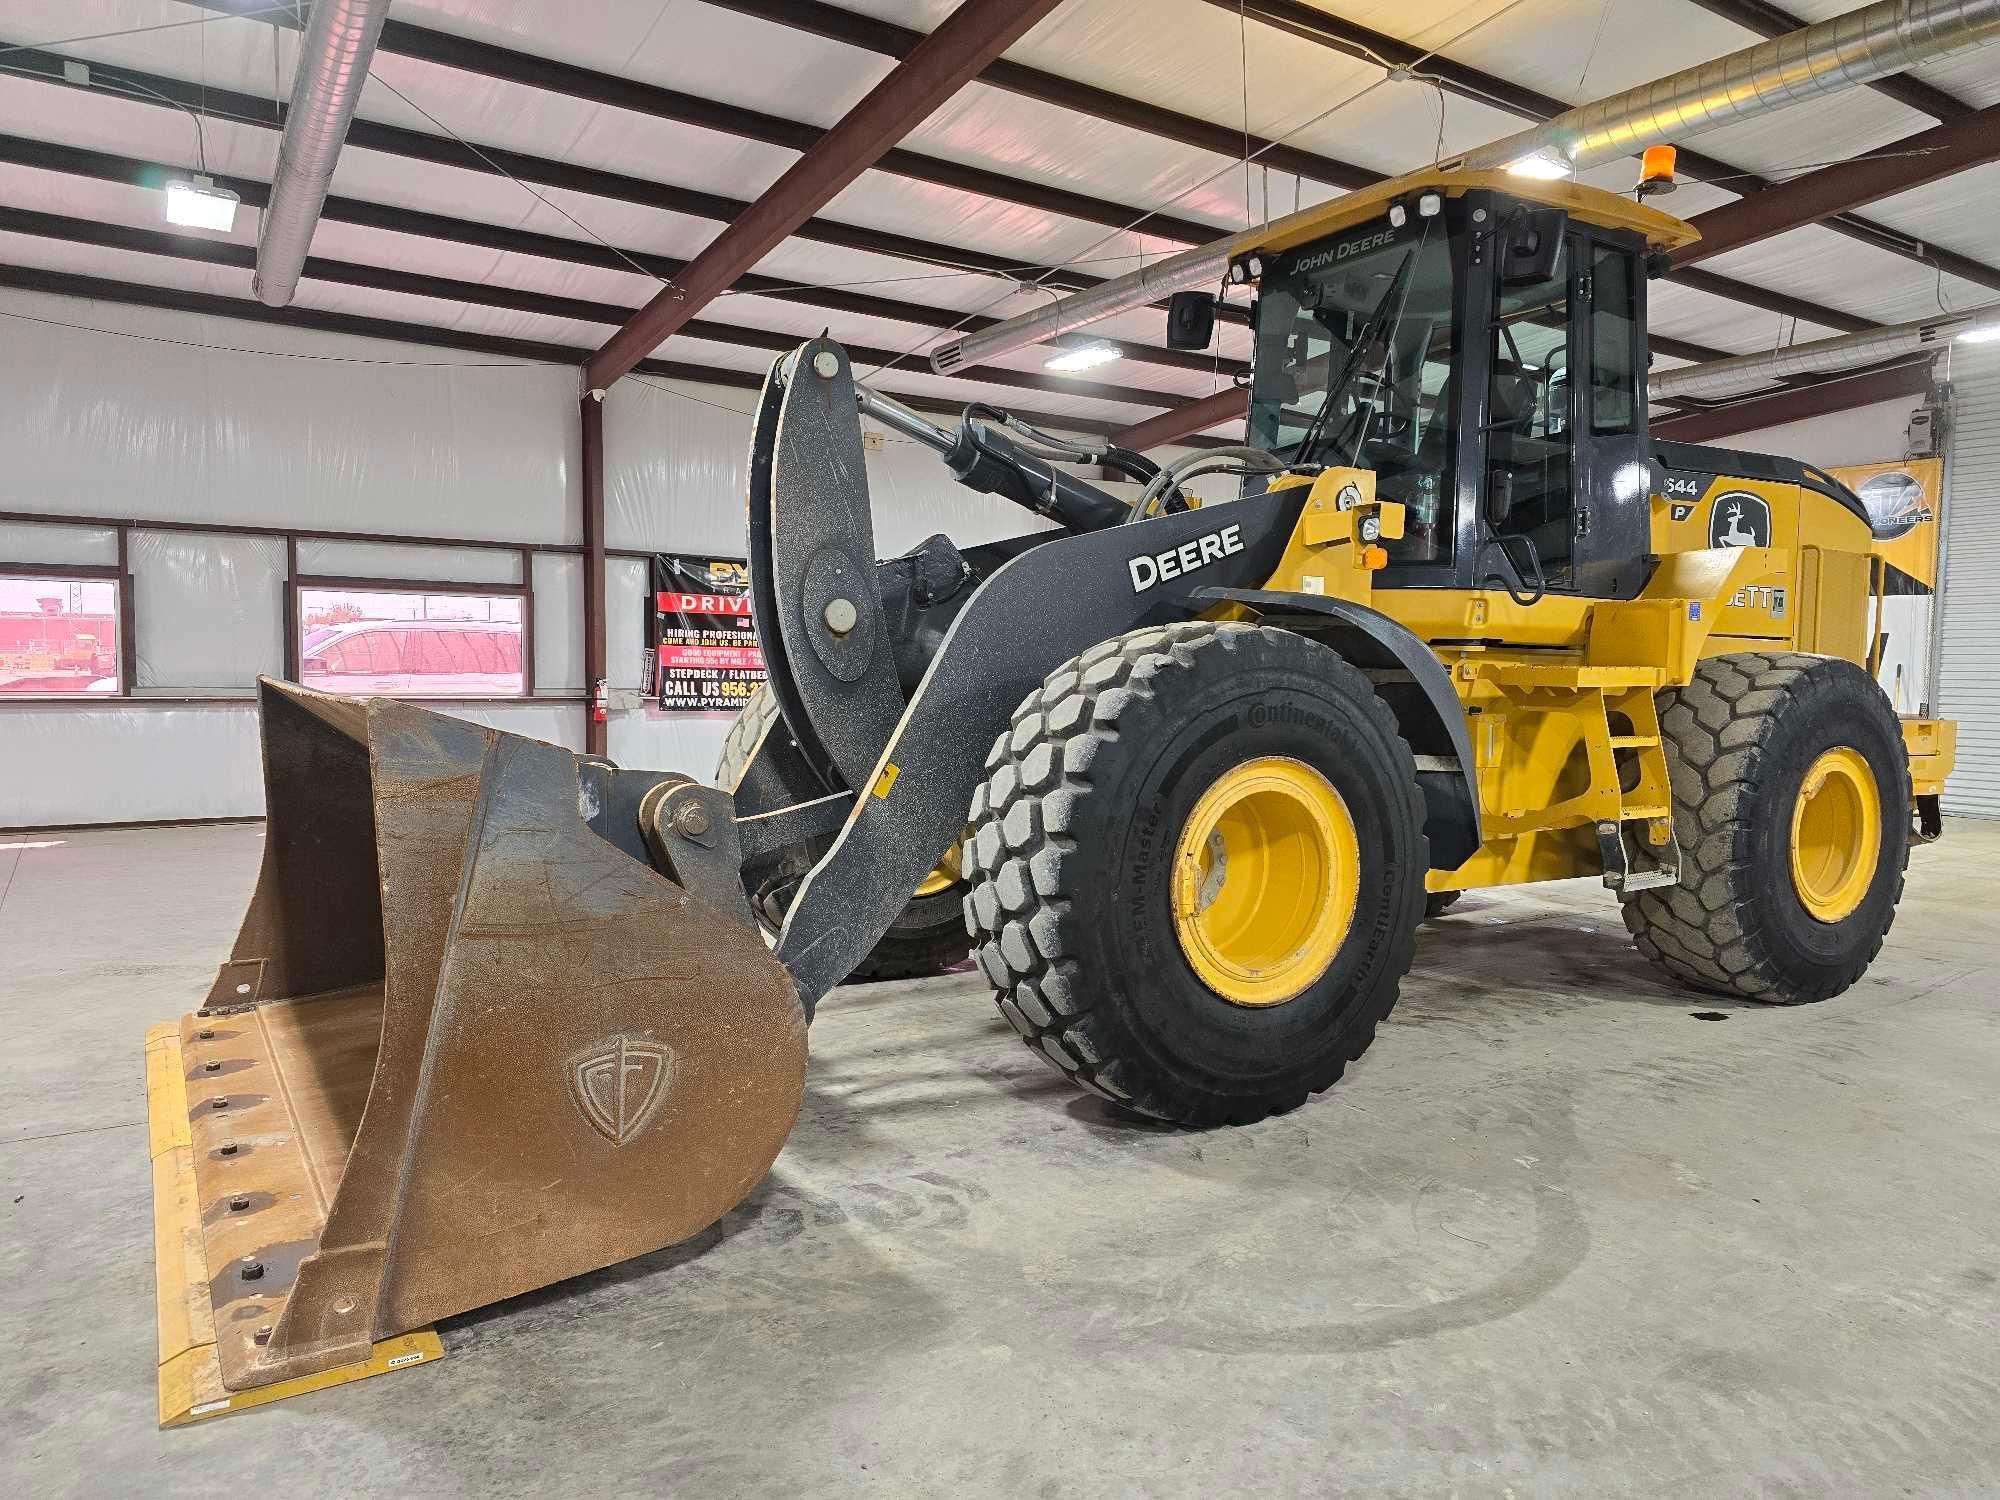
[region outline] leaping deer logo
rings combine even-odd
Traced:
[[[1710,546],[1735,548],[1769,546],[1770,516],[1768,505],[1758,496],[1745,492],[1733,492],[1716,498],[1711,515]]]

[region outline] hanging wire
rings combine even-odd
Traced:
[[[275,358],[389,367],[470,369],[555,369],[567,367],[555,363],[524,360],[485,361],[449,361],[401,360],[261,349],[191,340],[78,323],[0,309],[0,317],[61,329],[206,351]],[[393,342],[392,335],[354,335],[360,337],[378,337]]]
[[[205,144],[202,115],[186,103],[143,84],[111,74],[95,65],[90,65],[90,80],[87,87],[154,101],[180,110],[188,116],[196,131],[198,169],[206,174]],[[43,82],[60,81],[45,70],[0,63],[0,72],[10,73]]]
[[[1384,77],[1368,84],[1247,155],[1252,160],[1261,157],[1379,89],[1393,78],[1420,76],[1415,70],[1443,49],[1456,44],[1522,6],[1528,0],[1508,0],[1500,8],[1422,54],[1409,68],[1395,67],[1372,57],[1385,71]],[[1184,188],[1159,206],[1144,211],[1124,226],[1116,228],[1079,252],[1088,256],[1122,235],[1134,232],[1149,219],[1155,218],[1236,168],[1233,161]],[[970,320],[991,310],[1013,294],[1007,293],[965,314],[949,327],[931,330],[924,340],[869,370],[866,379],[901,364],[943,335],[955,332]],[[1039,284],[1075,263],[1072,258],[1037,279]]]
[[[1590,69],[1598,52],[1615,0],[1604,0],[1595,31],[1572,96],[1581,103],[1586,97],[1584,90]]]
[[[380,86],[487,166],[575,226],[592,240],[624,261],[636,271],[665,286],[671,283],[628,253],[600,235],[587,224],[512,172],[481,148],[468,140],[372,70],[367,81]]]
[[[0,46],[0,55],[15,52],[43,50],[101,40],[114,39],[194,26],[203,26],[234,19],[249,19],[272,14],[297,15],[295,7],[290,4],[270,4],[259,7],[149,25],[66,37],[43,41]]]

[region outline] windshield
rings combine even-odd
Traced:
[[[1455,335],[1452,241],[1441,217],[1414,219],[1398,231],[1382,219],[1302,248],[1279,260],[1261,284],[1249,440],[1299,464],[1354,465],[1376,471],[1378,495],[1409,507],[1406,537],[1389,548],[1397,561],[1435,561],[1450,555],[1448,495],[1452,469]]]

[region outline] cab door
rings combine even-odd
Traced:
[[[1647,428],[1644,249],[1634,236],[1602,231],[1576,235],[1573,245],[1575,329],[1572,340],[1575,509],[1572,520],[1575,591],[1594,598],[1629,598],[1639,593],[1651,571],[1650,547],[1653,462]]]
[[[1632,237],[1575,226],[1567,230],[1559,263],[1530,278],[1494,275],[1481,416],[1482,571],[1511,571],[1509,585],[1591,597],[1630,597],[1640,590],[1649,571],[1651,465],[1646,432],[1644,310],[1638,243]]]

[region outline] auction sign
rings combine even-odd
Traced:
[[[660,713],[736,714],[768,675],[752,622],[747,565],[741,561],[661,553],[653,556],[653,609],[649,635],[653,644],[655,701]]]

